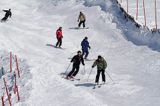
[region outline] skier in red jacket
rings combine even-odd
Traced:
[[[62,27],[59,27],[56,32],[57,41],[56,46],[56,47],[60,47],[61,49],[63,35],[62,34]]]

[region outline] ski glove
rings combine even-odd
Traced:
[[[91,67],[94,68],[94,66]]]

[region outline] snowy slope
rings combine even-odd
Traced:
[[[103,12],[99,6],[93,6],[98,1],[94,0],[22,0],[8,0],[0,2],[0,5],[4,5],[0,9],[5,8],[12,8],[13,16],[7,23],[0,23],[0,46],[1,50],[6,50],[14,52],[28,61],[31,70],[32,78],[28,80],[32,86],[29,95],[31,96],[20,102],[14,105],[17,106],[152,106],[159,106],[160,93],[159,90],[160,86],[159,81],[159,69],[160,62],[159,60],[160,56],[159,52],[153,51],[149,48],[145,46],[137,46],[132,43],[127,41],[122,29],[119,28],[118,24],[114,22],[116,18],[113,13],[117,13],[111,9],[110,12]],[[96,72],[94,68],[88,83],[86,80],[91,69],[92,61],[86,61],[86,73],[83,77],[83,65],[81,68],[77,78],[81,78],[81,81],[71,82],[61,78],[60,74],[66,71],[66,69],[70,61],[68,58],[76,54],[76,51],[80,49],[80,42],[85,36],[89,37],[91,48],[89,58],[94,60],[99,54],[105,57],[108,63],[107,71],[117,84],[113,84],[111,80],[106,75],[108,84],[99,89],[92,89]],[[64,34],[63,45],[64,50],[54,48],[46,45],[56,43],[55,32],[59,26],[62,26]],[[79,11],[83,11],[87,17],[87,25],[90,29],[79,30],[69,29],[77,26],[77,18]],[[107,1],[107,5],[106,9],[113,6],[113,2]],[[102,0],[99,4],[103,3]],[[2,12],[0,16],[3,16]]]

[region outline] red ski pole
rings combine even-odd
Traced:
[[[11,106],[12,106],[9,94],[7,86],[5,79],[6,78],[3,78],[5,87],[6,89],[6,93],[8,98],[9,104]]]

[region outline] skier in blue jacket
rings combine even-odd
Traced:
[[[89,50],[87,50],[91,48],[88,41],[88,37],[85,37],[81,43],[82,49],[82,57],[83,55],[85,60],[86,58],[87,60],[88,53],[89,55]],[[86,56],[84,56],[84,55],[85,55]]]

